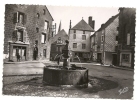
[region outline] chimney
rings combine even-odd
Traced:
[[[91,19],[93,18],[90,16],[89,17],[88,23],[94,30],[95,26],[94,28],[95,24],[95,21]]]
[[[69,29],[71,29],[71,21],[70,19],[70,24]]]
[[[55,35],[56,33],[56,22],[55,24]]]
[[[94,30],[95,26],[95,20],[93,20],[91,24],[91,26]]]
[[[101,29],[104,25],[105,24],[101,24]]]
[[[89,15],[88,23],[92,28],[92,17],[90,16]]]

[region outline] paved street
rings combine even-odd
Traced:
[[[89,76],[95,77],[107,80],[111,80],[113,82],[117,82],[119,87],[107,90],[99,91],[96,93],[91,93],[96,95],[100,98],[116,98],[127,99],[132,97],[133,91],[133,77],[134,73],[133,71],[117,69],[114,68],[104,67],[100,65],[95,65],[89,63],[85,64],[77,64],[77,66],[81,66],[85,67],[89,69]],[[11,75],[18,75],[35,74],[43,74],[43,70],[44,64],[42,63],[24,63],[20,64],[4,64],[4,67],[3,72],[4,76]]]

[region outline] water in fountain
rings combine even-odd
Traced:
[[[54,61],[55,60],[58,54],[54,57]]]
[[[80,63],[81,63],[81,62],[80,58],[77,56],[76,56],[78,59]],[[81,64],[81,68],[82,68],[82,64]]]
[[[74,64],[70,64],[70,51],[68,47],[69,41],[66,40],[66,42],[65,40],[66,44],[63,49],[62,52],[63,53],[59,55],[58,53],[55,57],[56,59],[58,55],[60,57],[64,56],[63,57],[63,66],[60,66],[55,68],[55,67],[54,65],[54,69],[52,65],[46,66],[44,67],[43,76],[43,82],[50,85],[57,85],[61,86],[60,85],[64,86],[64,85],[68,86],[69,84],[69,86],[84,87],[88,87],[88,69],[84,67],[80,66],[82,67],[77,66]],[[81,63],[81,61],[80,58],[77,55],[77,57]],[[58,62],[60,59],[59,57]]]

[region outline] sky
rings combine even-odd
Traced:
[[[92,16],[92,20],[95,20],[95,31],[97,31],[101,26],[101,24],[105,23],[108,19],[115,15],[119,13],[118,11],[118,7],[111,7],[107,8],[103,7],[87,7],[71,6],[47,6],[47,7],[53,18],[54,19],[53,24],[57,23],[55,24],[57,25],[56,29],[58,32],[58,28],[61,20],[61,29],[63,29],[68,33],[70,21],[71,20],[72,24],[71,22],[72,27],[76,25],[78,22],[82,20],[82,16],[83,18],[88,24],[88,17],[91,16]]]

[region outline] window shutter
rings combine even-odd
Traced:
[[[46,33],[44,36],[44,44],[46,41]]]
[[[127,34],[127,45],[130,45],[130,34]]]
[[[12,41],[15,42],[17,41],[17,30],[15,30],[12,35]]]
[[[23,33],[23,42],[26,42],[27,34],[27,32],[25,30]]]
[[[16,12],[15,14],[14,12],[13,21],[14,24],[18,22],[18,12]]]
[[[24,14],[24,19],[23,24],[26,24],[27,20],[27,16],[28,15]]]

